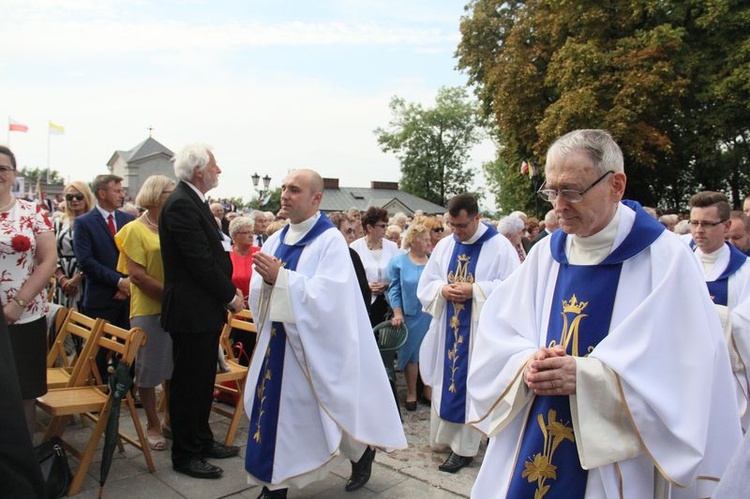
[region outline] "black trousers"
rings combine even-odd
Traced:
[[[220,331],[197,333],[170,333],[173,343],[173,357],[174,367],[171,380],[169,405],[171,425],[173,435],[172,462],[176,465],[184,465],[192,459],[201,457],[202,452],[212,446],[214,439],[209,423],[215,382]]]

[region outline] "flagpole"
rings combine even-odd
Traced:
[[[51,151],[50,153],[51,136],[51,132],[49,124],[48,125],[48,130],[47,151],[47,184],[49,184],[50,159]]]

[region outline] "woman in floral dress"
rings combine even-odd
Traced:
[[[16,159],[10,149],[0,145],[0,298],[2,302],[4,316],[7,322],[28,426],[32,437],[35,426],[34,409],[34,399],[46,393],[46,321],[47,305],[44,290],[56,267],[57,262],[54,235],[51,224],[46,214],[38,204],[15,198],[10,191],[16,180]]]

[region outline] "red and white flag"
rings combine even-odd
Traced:
[[[28,126],[24,124],[20,123],[16,121],[11,118],[9,118],[9,126],[8,130],[10,131],[21,132],[25,133],[28,132]]]

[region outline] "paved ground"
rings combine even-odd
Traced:
[[[405,431],[409,448],[389,454],[377,452],[371,479],[363,489],[349,494],[343,489],[350,472],[349,462],[340,464],[327,479],[289,493],[289,498],[449,498],[468,497],[480,465],[485,445],[480,446],[480,455],[471,465],[454,475],[441,472],[436,468],[448,455],[443,452],[433,452],[429,445],[429,407],[420,404],[416,412],[403,411]],[[244,419],[234,444],[241,446],[241,457],[213,462],[224,469],[224,476],[217,480],[199,480],[172,471],[169,451],[151,452],[157,469],[155,473],[149,473],[143,457],[137,449],[126,444],[124,453],[115,452],[115,458],[106,484],[104,497],[115,498],[257,498],[261,489],[247,485],[244,467],[244,451],[246,443],[248,420]],[[87,478],[79,498],[97,498],[99,491],[99,472],[100,462],[98,457],[89,469]],[[65,438],[81,449],[91,432],[75,423],[66,431]],[[214,413],[211,422],[217,440],[222,440],[226,432],[228,420]],[[124,410],[121,420],[124,429],[132,426]],[[71,458],[71,466],[74,470],[78,463]]]

